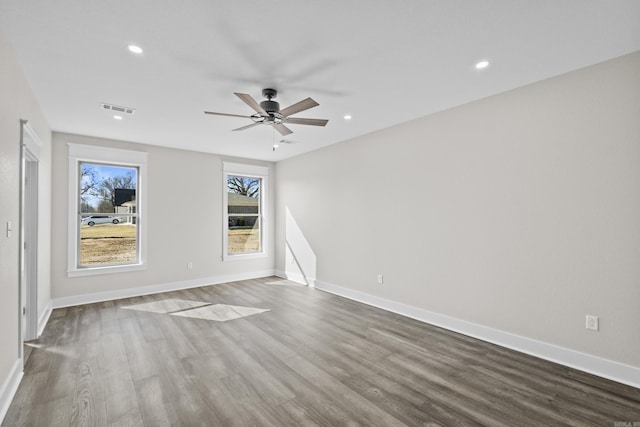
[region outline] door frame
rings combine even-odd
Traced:
[[[26,120],[20,120],[21,125],[20,136],[20,236],[19,261],[20,265],[19,284],[19,326],[20,356],[23,360],[24,342],[37,339],[38,323],[38,220],[39,216],[38,203],[38,183],[39,159],[41,143],[37,135]]]

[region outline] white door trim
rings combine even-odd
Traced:
[[[38,137],[26,120],[21,120],[20,146],[21,150],[20,175],[21,179],[20,190],[20,296],[19,316],[20,320],[19,348],[21,358],[23,358],[23,342],[37,338],[38,324],[37,301],[38,279],[38,180],[39,158],[41,143]]]

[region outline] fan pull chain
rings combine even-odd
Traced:
[[[275,139],[275,128],[272,127],[272,148],[274,152],[275,152],[278,147],[278,144],[276,144]]]

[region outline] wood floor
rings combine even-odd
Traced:
[[[310,288],[265,284],[280,279],[266,278],[55,310],[44,332],[29,356],[22,383],[2,425],[10,426],[316,426],[564,426],[600,426],[631,425],[640,421],[640,389],[635,389],[447,331]],[[171,298],[267,309],[271,311],[222,322],[125,309],[119,307]]]

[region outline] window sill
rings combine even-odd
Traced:
[[[99,275],[118,273],[123,273],[127,272],[145,270],[147,269],[146,265],[142,264],[133,264],[129,265],[120,265],[114,266],[94,267],[82,269],[67,270],[67,277],[81,277]]]
[[[237,261],[242,261],[256,259],[265,258],[269,255],[265,252],[261,252],[259,253],[238,254],[230,255],[224,255],[223,257],[223,261],[225,262],[232,261],[230,262]]]

